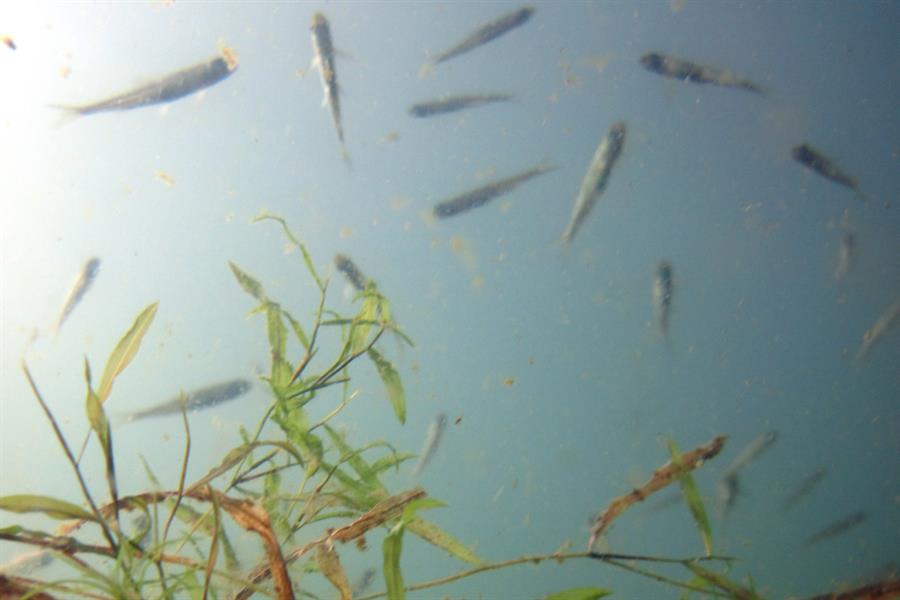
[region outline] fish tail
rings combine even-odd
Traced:
[[[53,125],[54,128],[60,128],[69,123],[86,114],[83,109],[77,106],[48,104],[47,107],[62,112],[55,121]]]

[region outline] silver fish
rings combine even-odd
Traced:
[[[848,175],[839,168],[834,160],[828,157],[808,144],[804,143],[793,148],[791,152],[792,158],[800,164],[827,179],[840,185],[850,188],[856,192],[860,199],[865,200],[865,196],[860,190],[856,179]]]
[[[765,94],[764,88],[748,80],[742,78],[726,70],[706,65],[703,65],[657,52],[650,52],[643,55],[640,59],[641,65],[648,70],[665,77],[703,84],[707,83],[725,87],[744,89],[760,94]]]
[[[415,104],[407,110],[413,116],[422,118],[454,112],[493,103],[508,102],[513,98],[510,94],[497,93],[499,94],[483,94],[450,96]]]
[[[862,511],[857,512],[838,520],[809,537],[804,541],[803,545],[807,547],[828,539],[841,535],[864,522],[866,518],[866,513]]]
[[[342,155],[345,161],[349,161],[349,156],[344,145],[344,133],[341,118],[341,109],[338,84],[335,66],[335,50],[328,20],[322,13],[316,12],[313,16],[310,29],[312,34],[312,42],[314,54],[313,64],[319,70],[324,93],[323,106],[329,107],[336,132],[341,145]]]
[[[512,176],[463,193],[441,202],[436,205],[433,210],[434,216],[438,218],[447,218],[480,206],[497,197],[507,193],[526,181],[555,169],[554,166],[542,163],[528,170]]]
[[[890,328],[893,324],[900,316],[900,298],[887,309],[872,326],[864,332],[863,340],[857,354],[856,359],[861,360],[866,356],[873,346]]]
[[[439,413],[429,427],[426,436],[422,451],[418,461],[412,471],[413,478],[418,477],[431,460],[436,452],[442,438],[443,433],[446,427],[447,418],[444,413]]]
[[[790,509],[800,500],[810,493],[818,484],[823,478],[826,472],[825,468],[821,467],[816,470],[800,483],[794,491],[787,498],[784,505],[784,510]]]
[[[569,244],[592,209],[597,199],[607,186],[610,174],[624,146],[626,131],[626,125],[622,122],[616,122],[600,142],[581,184],[569,222],[561,238],[563,243]]]
[[[835,280],[840,281],[847,275],[850,269],[855,251],[856,242],[855,235],[851,232],[845,232],[841,237],[838,255],[838,259],[834,274]]]
[[[420,78],[428,75],[437,65],[481,46],[526,23],[535,12],[535,8],[526,6],[517,10],[504,15],[479,27],[460,42],[451,48],[432,57],[420,70]]]
[[[237,398],[241,396],[251,389],[252,385],[250,381],[242,379],[236,379],[230,381],[214,384],[181,394],[150,408],[132,413],[126,416],[126,421],[133,421],[146,418],[181,414],[182,403],[186,412],[208,408]]]
[[[84,265],[81,272],[73,284],[64,302],[62,310],[58,319],[53,328],[54,335],[58,335],[60,329],[69,316],[82,299],[93,283],[99,271],[100,263],[100,259],[92,256]]]
[[[222,56],[217,56],[205,62],[176,72],[161,79],[121,94],[99,101],[82,105],[51,105],[51,107],[67,111],[72,116],[82,116],[102,112],[128,110],[150,105],[170,102],[189,95],[220,82],[232,74],[237,67],[237,62],[233,52],[229,50],[223,50]]]
[[[659,329],[662,335],[666,336],[668,330],[674,284],[673,275],[673,268],[669,261],[663,260],[657,265],[656,275],[654,279],[653,294],[654,305],[656,310]]]

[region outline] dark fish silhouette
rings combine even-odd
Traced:
[[[803,545],[807,547],[818,543],[827,539],[842,535],[861,524],[866,518],[866,514],[862,511],[858,511],[848,516],[836,521],[808,538],[804,541]]]
[[[797,487],[788,497],[784,505],[784,510],[790,509],[800,500],[806,496],[817,486],[824,476],[826,472],[825,468],[821,467],[816,470],[800,483]]]
[[[56,323],[53,327],[54,335],[57,335],[62,326],[72,312],[82,299],[93,283],[99,270],[101,260],[95,257],[88,260],[83,267],[81,272],[68,293],[61,313]]]
[[[805,167],[834,182],[854,190],[863,201],[865,197],[859,189],[857,180],[843,172],[837,165],[835,161],[820,152],[809,145],[805,143],[793,148],[791,152],[793,159]]]
[[[430,462],[438,448],[443,434],[446,427],[447,418],[444,413],[439,413],[434,420],[429,426],[419,459],[412,471],[412,477],[418,477],[425,468]]]
[[[420,78],[428,75],[437,64],[444,62],[481,46],[526,23],[536,11],[532,6],[526,6],[513,12],[504,15],[479,27],[459,43],[451,48],[431,58],[420,70]]]
[[[336,254],[334,259],[336,268],[343,273],[357,291],[363,291],[369,279],[365,277],[358,267],[348,256],[341,254]]]
[[[626,128],[624,122],[616,122],[600,142],[581,184],[569,222],[561,238],[563,244],[569,244],[592,209],[597,199],[607,186],[610,174],[623,148],[625,140]]]
[[[669,261],[663,260],[657,265],[656,275],[654,280],[653,293],[654,305],[656,310],[659,329],[663,336],[667,336],[674,284],[673,273],[673,267]]]
[[[510,101],[513,97],[508,94],[480,94],[476,95],[465,95],[445,97],[436,100],[428,101],[416,104],[410,107],[408,112],[413,116],[422,118],[432,116],[449,113],[493,103]]]
[[[237,62],[233,52],[224,49],[222,56],[218,56],[200,64],[179,71],[156,81],[127,92],[99,101],[82,105],[51,105],[51,107],[67,111],[71,117],[82,116],[102,112],[128,110],[155,104],[171,102],[218,83],[232,74],[237,67]]]
[[[739,474],[742,470],[776,442],[778,438],[778,431],[770,431],[759,435],[746,445],[723,473],[717,485],[719,497],[720,512],[724,518],[734,505],[741,490]]]
[[[436,218],[447,218],[483,205],[495,198],[509,192],[526,181],[555,169],[554,166],[542,163],[528,170],[512,176],[464,193],[441,202],[434,207],[433,213]]]
[[[160,404],[150,408],[132,413],[126,416],[127,422],[146,418],[180,414],[183,402],[186,413],[187,412],[208,408],[239,397],[251,389],[251,382],[243,379],[236,379],[200,388],[174,397]]]
[[[323,105],[329,107],[336,132],[341,145],[342,155],[345,161],[349,161],[349,156],[344,145],[344,134],[341,117],[341,109],[338,84],[335,66],[335,48],[331,34],[329,23],[322,13],[318,12],[313,15],[311,27],[312,39],[314,54],[313,65],[319,69],[324,92]]]
[[[764,88],[729,71],[707,65],[703,65],[657,52],[650,52],[643,55],[640,59],[641,65],[648,70],[666,77],[701,84],[708,84],[743,89],[762,94],[766,93]]]
[[[900,319],[900,299],[898,299],[878,319],[871,327],[864,332],[863,340],[857,354],[856,359],[861,360],[866,356],[873,346],[880,338],[886,334],[896,320]]]

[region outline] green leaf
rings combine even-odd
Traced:
[[[572,588],[549,595],[544,597],[543,600],[595,600],[612,594],[611,590],[593,587],[585,587],[583,588]]]
[[[282,319],[282,312],[278,304],[270,302],[266,305],[267,321],[267,331],[269,342],[271,355],[274,361],[284,360],[286,350],[287,332],[286,328]]]
[[[242,270],[233,262],[229,261],[229,265],[236,279],[243,290],[264,304],[268,302],[267,298],[261,284],[254,278]]]
[[[385,456],[373,462],[371,466],[372,471],[377,475],[391,468],[396,468],[399,472],[399,466],[404,462],[417,457],[416,453],[401,452]]]
[[[125,369],[137,353],[143,337],[151,324],[157,311],[158,302],[154,302],[143,310],[137,317],[129,330],[119,341],[109,358],[103,372],[97,394],[101,405],[106,401],[111,391],[114,379]]]
[[[402,536],[403,528],[398,532],[392,531],[385,539],[383,543],[383,572],[388,600],[404,600],[405,596],[403,578],[400,569],[399,561],[402,550]]]
[[[368,351],[369,357],[373,362],[385,386],[391,405],[398,420],[401,424],[405,424],[406,408],[406,401],[405,394],[400,377],[392,364],[373,348]]]
[[[282,217],[268,213],[264,211],[252,220],[255,223],[264,220],[273,220],[281,224],[285,235],[290,241],[300,248],[304,262],[309,272],[315,281],[319,290],[324,290],[324,285],[322,281],[319,277],[315,269],[310,255],[304,244],[299,241],[289,229],[286,222]]]
[[[219,465],[213,468],[202,478],[190,486],[190,489],[196,489],[205,485],[220,475],[226,472],[242,461],[254,448],[256,444],[246,444],[237,447],[228,452]]]
[[[288,320],[296,336],[307,352],[308,352],[310,344],[306,334],[301,324],[286,310],[282,309],[283,314]]]
[[[357,474],[366,487],[368,491],[380,490],[384,490],[384,486],[381,484],[371,466],[360,455],[362,449],[358,450],[354,450],[343,440],[339,434],[326,424],[325,429],[331,439],[341,454],[340,459],[341,462],[346,461]]]
[[[25,494],[21,495],[0,496],[0,510],[21,513],[39,512],[56,519],[76,519],[92,521],[97,521],[94,515],[78,506],[70,503],[45,496]]]
[[[435,546],[442,549],[462,561],[477,566],[485,562],[471,550],[454,537],[435,524],[417,517],[409,522],[406,527],[412,532],[421,538]]]
[[[378,307],[379,303],[377,294],[365,294],[363,304],[360,311],[354,319],[350,332],[350,349],[353,355],[363,350],[367,344],[372,325],[376,320],[378,316]]]
[[[686,470],[682,470],[681,454],[673,440],[669,439],[668,444],[673,463],[681,472],[679,479],[686,502],[697,525],[704,547],[706,555],[710,556],[712,552],[712,543],[710,523],[702,500],[691,472]]]

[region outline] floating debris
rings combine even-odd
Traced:
[[[825,467],[819,467],[799,484],[795,490],[788,497],[784,505],[784,510],[788,510],[794,506],[797,502],[809,494],[820,482],[826,473]]]
[[[861,524],[866,518],[866,513],[862,511],[858,511],[848,516],[840,519],[822,529],[805,540],[803,544],[806,547],[813,545],[825,540],[842,535]]]
[[[161,170],[157,170],[154,175],[156,179],[157,179],[169,187],[175,187],[175,180],[169,175]]]
[[[421,454],[417,463],[412,470],[412,477],[418,477],[430,462],[437,450],[446,426],[447,419],[445,413],[439,413],[429,426]]]
[[[51,107],[66,111],[70,117],[83,116],[102,112],[128,110],[155,104],[167,103],[189,95],[220,82],[232,74],[238,68],[234,52],[226,48],[222,50],[222,54],[203,63],[184,69],[153,82],[130,91],[99,101],[82,105],[50,105]]]
[[[59,317],[53,328],[54,335],[58,335],[59,331],[64,323],[75,308],[80,302],[93,283],[99,271],[100,263],[100,258],[92,257],[84,265],[81,272],[73,284],[64,302],[63,308]]]
[[[862,360],[868,354],[872,347],[880,338],[884,336],[893,324],[900,316],[900,299],[898,299],[888,309],[869,329],[864,332],[863,340],[856,356],[856,360]]]
[[[850,270],[855,252],[856,243],[855,236],[852,232],[844,232],[841,237],[839,248],[837,265],[834,272],[834,279],[840,281],[844,279]]]
[[[864,200],[866,198],[859,189],[857,180],[843,172],[837,165],[835,161],[820,152],[809,145],[805,143],[793,148],[791,152],[792,158],[805,167],[815,172],[831,181],[849,188],[855,191],[860,198]]]
[[[561,238],[563,243],[569,244],[595,204],[597,199],[607,186],[610,174],[622,150],[625,140],[626,128],[624,122],[616,122],[600,142],[581,184],[571,216],[570,221]]]
[[[7,35],[2,35],[4,36],[0,36],[0,41],[10,49],[14,51],[18,49],[14,41],[11,37]]]
[[[657,321],[660,333],[665,337],[668,331],[670,311],[671,311],[672,294],[674,285],[672,264],[669,261],[663,260],[658,263],[654,280],[653,291],[653,299],[657,317]]]
[[[434,216],[438,218],[447,218],[483,205],[495,198],[511,191],[521,184],[533,178],[556,169],[555,166],[542,163],[530,169],[505,179],[499,180],[473,190],[468,191],[439,203],[433,209]]]
[[[498,93],[496,94],[485,94],[450,96],[415,104],[408,109],[410,115],[421,118],[450,113],[493,103],[506,102],[512,100],[512,95],[508,94]]]
[[[338,84],[335,67],[335,51],[328,21],[322,13],[317,12],[313,15],[311,27],[314,55],[313,64],[319,70],[324,91],[323,106],[329,107],[336,132],[341,145],[342,155],[346,163],[350,161],[344,143],[344,133],[341,120],[341,113]]]
[[[339,253],[335,255],[334,261],[337,269],[343,273],[353,287],[360,292],[364,290],[369,279],[363,275],[361,271],[353,261],[348,256]]]
[[[760,94],[765,94],[764,88],[729,71],[707,65],[703,65],[657,52],[650,52],[643,55],[640,59],[640,64],[646,69],[665,77],[702,84],[710,84],[747,90]]]
[[[189,392],[183,393],[153,407],[128,414],[124,419],[129,422],[147,418],[180,414],[184,405],[184,412],[189,412],[209,408],[240,397],[252,388],[252,382],[242,379],[236,379],[206,386]]]
[[[16,556],[8,562],[0,566],[0,573],[26,575],[50,565],[54,560],[54,555],[50,550],[44,549],[24,553]]]
[[[447,50],[431,58],[419,71],[419,76],[424,77],[430,74],[438,64],[451,59],[481,46],[524,24],[531,18],[536,10],[530,6],[526,6],[513,12],[504,15],[479,27],[458,44]]]

